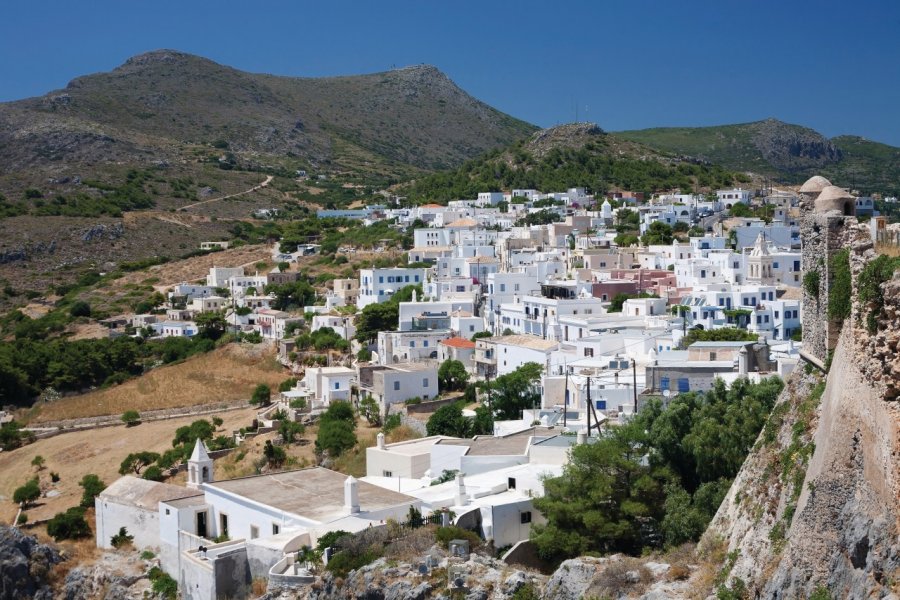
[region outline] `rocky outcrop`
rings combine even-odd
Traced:
[[[151,585],[147,575],[150,566],[157,563],[152,560],[143,560],[134,552],[124,552],[111,551],[103,553],[94,563],[75,567],[67,574],[61,591],[58,597],[68,600],[125,600],[146,597],[151,591]]]
[[[48,582],[48,576],[52,567],[62,561],[58,552],[52,547],[39,543],[35,537],[26,535],[16,528],[4,526],[0,526],[0,600],[19,600],[28,599],[51,600],[54,596]]]

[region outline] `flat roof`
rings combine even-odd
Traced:
[[[196,496],[202,496],[202,492],[197,490],[165,483],[152,481],[128,475],[121,477],[99,494],[104,498],[118,503],[156,511],[160,501],[169,501]]]
[[[477,436],[471,439],[452,439],[442,440],[437,443],[443,445],[468,446],[469,450],[464,455],[469,456],[492,456],[525,455],[531,436],[536,436],[543,432],[549,432],[553,431],[546,428],[539,428],[534,427],[501,437],[488,435]],[[557,430],[554,434],[558,434]]]
[[[739,348],[751,344],[757,343],[755,340],[753,341],[705,341],[695,342],[688,347],[690,348]]]
[[[411,456],[423,454],[430,452],[430,447],[444,440],[454,440],[459,439],[446,436],[432,436],[428,437],[389,444],[386,444],[383,450],[391,453]],[[374,446],[370,449],[379,450],[376,445]]]
[[[349,476],[321,467],[304,469],[235,479],[205,484],[205,488],[219,489],[277,509],[320,522],[328,521],[349,515],[344,507],[344,484]],[[415,501],[413,497],[359,481],[358,486],[360,508],[362,513],[393,507]]]
[[[488,342],[499,344],[513,345],[523,347],[539,350],[550,350],[557,347],[558,342],[541,338],[536,336],[520,334],[510,335],[491,338],[483,338]]]

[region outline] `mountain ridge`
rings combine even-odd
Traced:
[[[811,128],[770,118],[765,120],[742,123],[695,127],[661,127],[615,132],[620,137],[644,144],[659,151],[704,159],[731,169],[750,171],[776,178],[787,183],[799,183],[813,174],[823,174],[839,185],[856,188],[865,193],[877,192],[896,193],[900,190],[900,149],[857,136],[845,135],[828,138]]]

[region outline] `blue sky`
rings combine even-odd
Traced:
[[[610,130],[670,125],[705,125],[751,121],[769,117],[810,126],[829,136],[850,133],[900,146],[900,0],[720,0],[468,1],[265,1],[72,1],[6,0],[0,22],[0,102],[37,95],[62,87],[75,76],[114,68],[132,55],[162,47],[192,52],[244,70],[301,76],[318,76],[380,71],[407,64],[434,63],[471,94],[508,113],[543,127],[574,120],[576,103],[580,115]]]

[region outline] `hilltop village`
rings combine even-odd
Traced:
[[[562,526],[541,511],[546,486],[567,474],[576,448],[594,445],[608,432],[626,428],[646,410],[663,411],[680,396],[699,392],[740,402],[751,387],[786,378],[805,361],[823,368],[826,352],[804,353],[804,295],[818,295],[820,283],[801,255],[801,223],[807,211],[866,217],[873,241],[890,231],[869,197],[858,197],[817,175],[796,190],[721,189],[707,194],[662,194],[647,198],[624,191],[596,198],[585,190],[486,192],[473,199],[410,207],[384,205],[317,212],[318,220],[358,220],[368,227],[383,221],[413,236],[403,264],[359,269],[358,276],[332,279],[327,294],[304,297],[310,304],[289,307],[283,297],[308,279],[300,265],[323,252],[319,239],[273,243],[269,269],[212,266],[204,281],[183,282],[165,289],[164,300],[151,312],[104,320],[110,337],[191,338],[221,330],[268,349],[293,377],[277,390],[257,389],[255,426],[214,438],[210,432],[178,430],[177,457],[129,455],[131,472],[93,495],[96,545],[103,548],[119,547],[123,539],[155,560],[185,599],[246,597],[263,588],[300,591],[320,584],[321,569],[352,554],[345,537],[359,538],[433,524],[448,532],[445,585],[463,590],[473,585],[462,576],[471,545],[486,544],[495,557],[510,564],[529,564],[537,540],[540,558],[552,561],[573,553],[535,539]],[[712,475],[699,474],[693,490],[720,484],[717,500],[688,535],[665,526],[634,546],[693,540],[705,528],[758,432],[755,428],[734,465]],[[255,475],[218,478],[216,464],[256,435],[276,432]],[[364,476],[340,473],[335,460],[355,444],[350,423],[358,418],[379,429],[373,445],[364,449]],[[315,466],[290,469],[283,448],[314,423],[318,428]],[[356,549],[354,569],[378,558]],[[357,249],[343,244],[334,253],[352,259]],[[426,575],[439,564],[426,556],[419,572]],[[410,433],[401,441],[387,441],[397,427]],[[228,249],[229,242],[211,242],[203,250]],[[611,548],[628,547],[610,534]],[[388,239],[375,252],[394,251]]]

